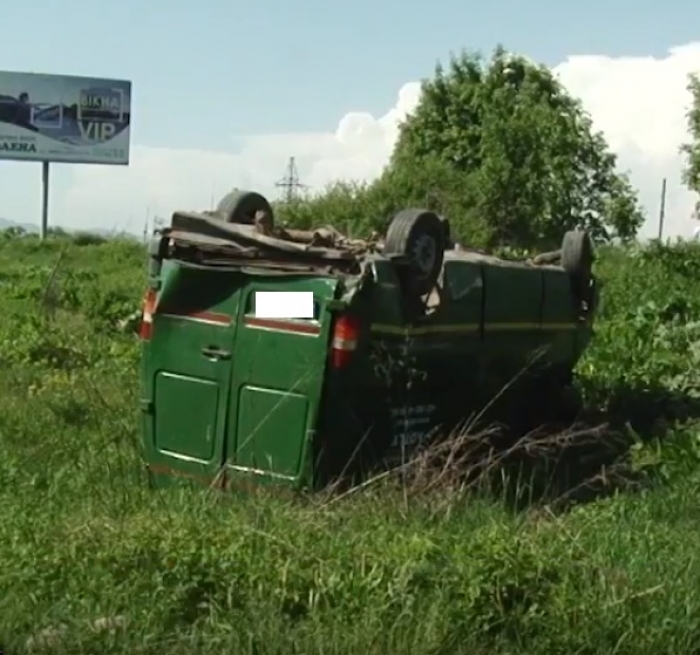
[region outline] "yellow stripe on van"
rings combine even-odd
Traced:
[[[487,323],[484,327],[486,331],[521,331],[533,330],[556,331],[572,330],[578,326],[574,323],[547,323],[519,322],[517,323]]]
[[[414,327],[403,327],[386,324],[371,324],[371,333],[401,336],[421,336],[431,334],[475,334],[479,332],[481,326],[477,324],[454,324]],[[576,329],[577,325],[573,323],[487,323],[484,327],[486,331],[501,331],[505,332],[541,330],[548,331],[562,331]]]
[[[573,330],[578,328],[580,324],[574,323],[542,323],[542,330],[562,331],[567,330]]]
[[[478,332],[481,327],[477,324],[464,324],[442,325],[414,327],[412,328],[383,324],[374,324],[370,327],[372,332],[378,334],[388,334],[400,336],[420,336],[430,334],[473,334]]]

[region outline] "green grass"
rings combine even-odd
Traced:
[[[61,635],[43,649],[63,653],[309,653],[494,654],[539,653],[693,654],[700,643],[700,512],[696,490],[700,481],[695,398],[700,388],[700,288],[700,250],[691,246],[604,252],[598,267],[606,281],[605,302],[594,345],[580,366],[581,382],[590,405],[626,443],[625,470],[635,468],[643,484],[564,510],[551,498],[520,509],[485,493],[404,489],[391,480],[338,500],[326,495],[293,500],[263,491],[225,496],[202,490],[148,491],[138,451],[138,343],[116,325],[139,304],[144,276],[144,256],[139,246],[123,242],[78,245],[65,238],[43,243],[28,237],[0,242],[0,448],[0,643],[8,654],[25,652],[28,640],[50,627]],[[94,629],[98,618],[120,623],[111,630]],[[45,289],[60,257],[51,293]]]

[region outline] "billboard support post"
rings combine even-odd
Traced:
[[[49,198],[49,161],[42,161],[42,213],[40,229],[40,239],[46,239],[48,231],[48,220]]]

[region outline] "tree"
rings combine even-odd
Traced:
[[[682,146],[681,150],[686,155],[686,164],[683,174],[683,178],[684,182],[688,188],[696,193],[700,194],[700,77],[697,73],[689,76],[688,90],[690,91],[692,99],[690,108],[687,114],[687,121],[689,134],[691,142]]]
[[[330,185],[320,194],[298,199],[291,203],[280,203],[275,206],[275,211],[283,222],[291,227],[306,229],[319,224],[330,224],[355,236],[365,236],[374,231],[385,232],[392,217],[408,206],[429,208],[449,217],[451,224],[469,225],[469,244],[478,246],[487,245],[492,239],[491,230],[482,218],[473,213],[474,200],[465,187],[464,174],[441,159],[426,156],[418,167],[406,167],[388,168],[380,178],[371,184],[338,181]]]
[[[563,231],[578,226],[587,228],[598,241],[633,238],[644,219],[635,193],[626,177],[616,171],[616,156],[610,152],[602,134],[593,130],[591,120],[578,101],[569,95],[548,69],[507,53],[499,47],[488,64],[479,56],[466,54],[452,58],[448,71],[438,65],[434,78],[423,83],[422,98],[414,114],[404,122],[390,164],[376,185],[381,186],[398,179],[417,178],[417,172],[438,162],[450,169],[451,188],[443,190],[455,205],[455,194],[462,196],[462,216],[449,216],[457,233],[469,240],[472,222],[477,219],[490,229],[490,244],[558,248]],[[432,190],[414,182],[411,194],[427,194]]]

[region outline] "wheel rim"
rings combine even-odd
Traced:
[[[413,260],[423,277],[427,277],[431,272],[435,264],[437,256],[437,245],[434,239],[424,233],[417,238],[412,249],[413,255]]]

